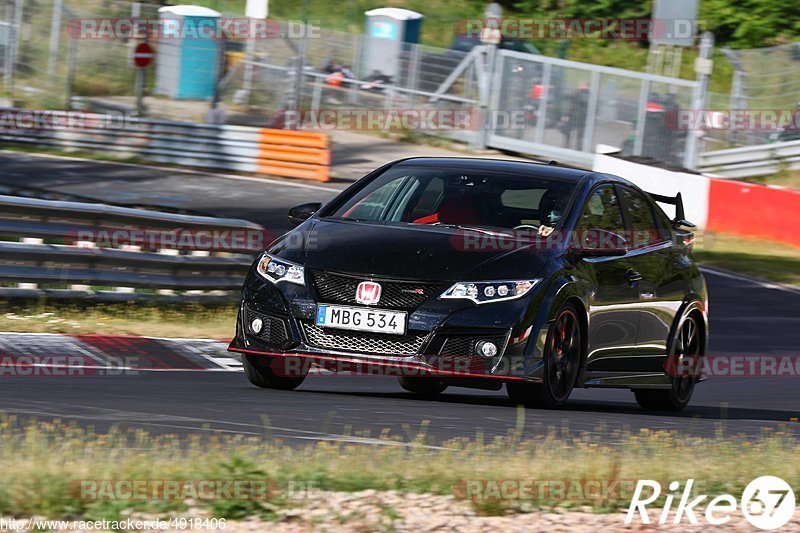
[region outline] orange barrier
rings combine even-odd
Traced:
[[[707,230],[713,232],[725,232],[744,236],[759,237],[800,247],[800,191],[785,189],[777,189],[755,184],[751,184],[730,180],[712,179],[710,185]]]
[[[259,133],[258,144],[257,173],[270,174],[279,176],[312,179],[320,181],[329,181],[329,174],[331,159],[329,146],[330,142],[328,134],[322,133],[262,128]]]

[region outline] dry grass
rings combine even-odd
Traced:
[[[293,448],[271,439],[235,437],[205,438],[154,437],[142,431],[99,434],[56,422],[22,426],[12,419],[0,421],[0,466],[5,476],[0,492],[0,514],[20,516],[35,514],[56,518],[85,517],[114,519],[128,510],[162,513],[186,510],[186,501],[89,501],[79,498],[69,486],[81,480],[271,480],[278,489],[270,501],[201,500],[196,506],[209,508],[216,517],[236,518],[251,515],[273,518],[275,509],[285,504],[283,488],[291,482],[312,483],[321,490],[355,491],[370,489],[423,493],[450,494],[466,480],[519,480],[654,479],[664,481],[694,478],[707,493],[729,491],[736,494],[753,478],[767,474],[780,476],[793,486],[800,486],[800,459],[797,453],[797,439],[786,434],[770,433],[755,439],[723,438],[695,438],[668,432],[623,433],[602,439],[589,433],[581,437],[566,439],[553,434],[526,441],[518,440],[518,430],[498,439],[453,440],[438,447],[427,447],[424,430],[402,446],[326,443]],[[564,501],[479,501],[474,504],[486,514],[564,505]],[[577,500],[569,501],[572,506],[594,505],[596,510],[607,511],[626,506],[627,501]]]
[[[87,306],[68,305],[48,302],[24,306],[7,304],[0,306],[0,331],[39,333],[66,333],[70,334],[91,333],[136,335],[147,336],[228,339],[235,333],[236,308],[232,306],[218,307],[208,307],[200,305],[171,306],[140,304],[114,304]]]
[[[700,263],[742,273],[766,280],[800,286],[800,249],[792,246],[756,238],[750,238],[718,233],[714,234],[706,233],[695,247],[694,255]]]
[[[749,178],[743,180],[753,183],[766,184],[780,186],[796,190],[800,190],[800,170],[785,170],[773,175]]]

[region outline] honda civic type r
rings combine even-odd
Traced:
[[[708,345],[706,284],[690,254],[694,235],[684,217],[682,198],[648,194],[621,177],[529,162],[458,158],[410,158],[390,163],[368,174],[324,206],[315,202],[290,209],[289,220],[298,227],[279,238],[255,261],[244,283],[235,336],[229,349],[241,353],[247,378],[261,388],[295,389],[313,366],[338,371],[396,374],[403,388],[421,395],[436,395],[450,385],[498,390],[504,385],[514,403],[555,408],[565,403],[574,387],[614,387],[631,389],[643,408],[679,410],[687,404],[700,377],[696,371]],[[670,219],[659,204],[675,215]]]

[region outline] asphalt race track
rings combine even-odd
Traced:
[[[454,436],[503,435],[518,425],[518,412],[502,392],[452,388],[435,400],[421,400],[402,390],[392,377],[312,376],[295,392],[256,389],[238,372],[145,372],[135,375],[55,379],[46,377],[4,378],[0,393],[0,412],[24,419],[63,419],[102,431],[114,426],[145,428],[157,433],[237,433],[266,436],[297,444],[322,440],[373,441],[391,443],[380,438],[382,430],[408,442],[423,429],[434,445]],[[552,431],[566,433],[589,432],[612,440],[619,432],[641,428],[677,430],[692,435],[736,434],[753,435],[780,429],[800,436],[800,376],[780,377],[722,377],[700,384],[689,407],[682,414],[648,413],[638,408],[630,392],[614,390],[575,390],[568,409],[557,411],[525,409],[524,435],[531,438]],[[296,203],[328,199],[336,191],[319,185],[312,188],[274,182],[264,183],[106,164],[51,159],[5,153],[0,155],[3,172],[0,182],[9,184],[25,174],[29,186],[99,199],[106,195],[129,201],[131,205],[145,205],[150,190],[150,203],[169,200],[172,206],[190,207],[196,211],[252,219],[277,230],[285,228],[285,209]],[[721,355],[796,355],[800,346],[800,291],[790,290],[719,273],[706,272],[710,290],[711,353]]]
[[[324,201],[329,199],[350,182],[319,185],[298,180],[266,180],[242,177],[222,177],[217,175],[169,169],[46,156],[0,151],[0,194],[23,194],[27,191],[35,196],[80,201],[93,201],[131,207],[156,207],[193,214],[247,219],[278,231],[290,229],[285,217],[288,207],[310,201]]]

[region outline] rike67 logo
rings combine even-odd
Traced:
[[[787,524],[791,519],[795,510],[795,496],[791,487],[783,479],[773,476],[762,476],[751,481],[744,489],[740,502],[730,494],[719,495],[706,503],[708,495],[701,494],[692,499],[693,479],[688,479],[681,492],[681,484],[677,481],[671,482],[665,495],[664,504],[659,513],[657,523],[663,525],[667,523],[676,499],[678,500],[674,513],[673,524],[679,525],[685,516],[690,524],[697,525],[700,508],[705,508],[703,515],[709,525],[721,525],[730,521],[740,504],[742,514],[751,525],[762,530],[775,530]],[[638,510],[642,524],[651,524],[651,519],[647,506],[657,501],[662,493],[661,483],[651,480],[639,480],[625,519],[626,526],[632,523]]]

